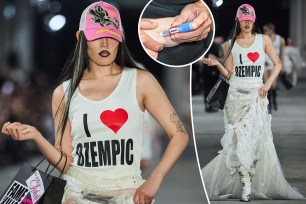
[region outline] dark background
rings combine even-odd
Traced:
[[[59,13],[64,15],[67,19],[66,25],[59,31],[52,33],[44,29],[43,17],[45,13],[36,12],[35,17],[35,52],[34,56],[37,69],[44,69],[48,74],[51,83],[55,83],[66,60],[76,41],[75,33],[78,29],[79,20],[81,13],[85,7],[93,1],[76,0],[74,1],[62,0],[62,9]],[[216,8],[212,6],[212,1],[205,1],[211,9],[215,20],[216,30],[216,35],[223,36],[226,40],[234,24],[234,20],[237,8],[244,3],[250,3],[255,9],[257,17],[257,22],[261,30],[264,23],[273,22],[276,26],[276,32],[286,38],[288,36],[289,10],[289,1],[285,0],[255,0],[251,1],[231,0],[224,0],[223,4],[220,7]],[[160,65],[151,59],[142,49],[138,36],[137,28],[138,20],[142,10],[145,5],[146,1],[130,1],[129,5],[123,4],[118,1],[111,1],[116,3],[119,7],[126,37],[127,44],[134,58],[138,61],[142,63],[152,72],[158,77],[162,74],[159,69]]]

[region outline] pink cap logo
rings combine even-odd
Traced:
[[[254,8],[250,5],[248,4],[244,4],[242,5],[238,8],[236,17],[237,17],[239,21],[244,21],[249,20],[253,22],[255,22],[256,17]]]
[[[118,40],[121,43],[123,39],[122,33],[121,20],[119,12],[115,7],[109,4],[102,1],[100,1],[92,4],[87,7],[83,12],[81,17],[80,22],[79,30],[84,32],[86,39],[90,41],[95,40],[99,38],[108,37]]]
[[[116,17],[112,18],[109,16],[107,11],[103,10],[104,9],[100,6],[98,5],[94,7],[96,8],[95,9],[91,9],[88,13],[95,17],[93,18],[92,19],[94,24],[99,23],[102,27],[106,27],[106,26],[110,25],[117,29],[119,28],[119,21],[115,18]]]

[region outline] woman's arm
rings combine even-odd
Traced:
[[[286,47],[284,38],[280,37],[281,39],[280,53],[280,57],[279,55],[281,61],[281,65],[284,65],[285,55],[285,45]],[[283,71],[285,71],[284,69]]]
[[[274,80],[276,79],[280,72],[282,68],[282,62],[277,54],[277,53],[269,36],[265,35],[263,35],[264,50],[267,54],[271,60],[274,65],[274,67],[272,73],[265,83],[265,85],[267,85],[268,90],[269,90]]]
[[[2,129],[2,133],[9,135],[15,140],[21,141],[26,140],[33,140],[38,146],[40,150],[46,159],[53,165],[57,164],[61,157],[61,151],[59,143],[59,139],[60,135],[56,134],[56,141],[54,147],[49,141],[45,139],[42,135],[35,127],[17,122],[12,123],[8,122],[4,124]],[[54,119],[54,123],[55,131],[56,132],[59,124],[60,118],[60,113],[63,109],[64,104],[63,103],[59,109],[59,114],[55,115],[56,112],[59,106],[63,96],[63,89],[62,85],[55,89],[53,94],[52,105],[52,110]],[[67,161],[66,166],[63,172],[66,173],[70,166],[72,160],[70,155],[72,151],[71,142],[70,128],[70,124],[68,121],[65,131],[63,139],[62,147],[62,151],[67,157]],[[64,155],[60,162],[56,168],[60,171],[62,171],[65,165],[66,159]]]
[[[228,79],[230,79],[230,78],[232,74],[233,66],[233,57],[231,53],[230,53],[225,63],[225,68],[218,60],[210,58],[205,58],[203,62],[205,64],[209,66],[216,66],[218,69],[221,75],[222,75]],[[230,43],[228,42],[225,47],[224,51],[224,55],[226,56],[228,51],[230,48]]]
[[[263,98],[265,98],[274,80],[276,80],[277,77],[282,68],[282,63],[277,53],[269,36],[265,35],[263,35],[263,46],[264,50],[267,54],[274,65],[274,67],[272,72],[268,79],[266,80],[264,85],[258,90],[258,94]]]
[[[135,194],[134,198],[134,202],[138,204],[139,200],[141,204],[146,203],[150,203],[157,193],[162,182],[164,178],[179,158],[183,151],[186,147],[188,143],[189,139],[185,129],[183,125],[175,111],[161,87],[154,77],[148,72],[139,70],[137,76],[137,98],[139,105],[142,110],[146,109],[158,122],[163,128],[166,132],[170,140],[166,149],[161,159],[150,175],[145,183],[138,188]]]

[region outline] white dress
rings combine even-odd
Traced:
[[[304,197],[286,181],[273,144],[273,136],[271,130],[271,115],[268,114],[267,108],[268,102],[267,98],[262,98],[258,96],[258,89],[263,85],[262,78],[264,70],[265,53],[262,48],[262,35],[257,34],[254,43],[248,48],[242,48],[235,42],[232,51],[234,68],[234,72],[230,80],[230,86],[227,97],[224,112],[225,133],[221,140],[223,148],[215,158],[201,170],[209,199],[214,200],[232,198],[241,198],[242,187],[236,167],[243,165],[252,176],[252,192],[251,197],[257,199],[303,199]]]

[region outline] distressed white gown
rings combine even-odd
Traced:
[[[257,33],[254,43],[248,48],[242,48],[236,42],[232,50],[234,65],[234,73],[230,80],[230,86],[224,110],[225,133],[221,140],[223,148],[213,160],[202,169],[202,174],[209,199],[214,200],[232,198],[240,198],[242,190],[239,176],[236,167],[243,165],[252,176],[252,199],[305,199],[299,192],[286,181],[278,158],[275,150],[271,128],[271,115],[267,112],[268,99],[259,97],[258,90],[263,84],[262,79],[264,68],[264,53],[262,47],[262,36]],[[255,66],[256,69],[247,70],[247,66]],[[250,57],[257,51],[256,57]]]

